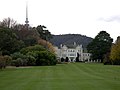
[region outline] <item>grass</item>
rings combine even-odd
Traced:
[[[109,65],[105,66],[101,64],[97,64],[79,63],[72,63],[68,64],[60,64],[56,66],[43,66],[39,67],[21,68],[8,68],[4,70],[0,70],[0,90],[120,90],[120,66],[113,66]]]

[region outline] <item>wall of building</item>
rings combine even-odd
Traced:
[[[62,44],[60,48],[56,47],[55,48],[56,54],[59,59],[64,58],[65,60],[67,56],[70,62],[75,62],[78,55],[79,55],[79,61],[89,61],[90,59],[91,54],[86,52],[84,54],[82,45],[77,45],[76,47],[72,48],[69,47],[69,48],[65,45],[62,46]]]

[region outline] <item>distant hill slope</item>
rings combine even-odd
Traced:
[[[80,45],[81,43],[85,49],[86,47],[92,40],[92,38],[79,34],[65,34],[63,35],[53,35],[53,38],[51,39],[50,40],[51,43],[56,46],[60,47],[61,44],[66,44],[64,45],[73,44],[75,42],[77,42],[75,43]]]

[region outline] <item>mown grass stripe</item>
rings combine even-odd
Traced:
[[[38,67],[22,68],[10,68],[0,71],[0,90],[39,90],[119,90],[120,88],[120,67],[116,66],[105,66],[101,64],[97,64],[79,63],[71,63],[67,64],[61,64],[54,66],[42,66]]]

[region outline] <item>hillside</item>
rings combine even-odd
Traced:
[[[62,44],[66,44],[64,45],[73,44],[75,41],[77,45],[78,43],[79,45],[82,44],[84,48],[92,41],[92,38],[79,34],[65,34],[63,35],[53,35],[53,37],[50,41],[52,44],[59,47],[61,43]]]

